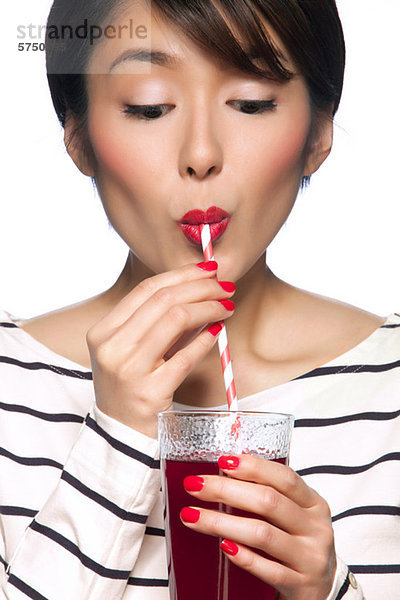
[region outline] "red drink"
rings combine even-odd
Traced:
[[[183,480],[188,475],[223,475],[216,462],[199,462],[164,460],[162,462],[163,483],[165,502],[165,514],[170,596],[171,600],[275,600],[276,594],[274,589],[246,571],[232,564],[219,547],[222,539],[194,531],[182,524],[179,513],[182,507],[190,505],[227,512],[234,515],[252,518],[261,518],[257,515],[217,503],[203,502],[187,493],[183,486]],[[287,464],[287,459],[282,458],[275,461]],[[259,551],[260,555],[268,556]]]

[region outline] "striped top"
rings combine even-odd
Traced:
[[[168,600],[168,587],[157,442],[103,414],[96,406],[91,372],[80,365],[55,353],[17,326],[15,318],[6,311],[0,312],[0,598],[11,600],[30,598],[37,600]],[[400,597],[400,316],[395,313],[366,339],[352,349],[322,366],[288,382],[239,400],[239,409],[275,411],[294,414],[296,418],[289,464],[330,504],[338,562],[336,580],[328,600],[393,600]],[[192,407],[174,404],[180,409]]]

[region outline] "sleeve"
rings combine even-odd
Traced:
[[[27,528],[8,565],[0,597],[9,600],[32,598],[39,600],[68,600],[82,598],[93,600],[119,600],[123,595],[132,569],[138,557],[143,539],[147,519],[158,496],[161,483],[158,455],[158,442],[105,415],[94,404],[81,427],[78,437],[67,459],[56,487],[44,505]]]
[[[328,597],[326,600],[366,600],[362,590],[354,575],[350,572],[348,567],[340,557],[336,556],[337,562],[337,567],[335,577],[332,588]]]

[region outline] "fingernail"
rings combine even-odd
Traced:
[[[229,292],[234,292],[236,288],[235,284],[233,282],[225,281],[218,281],[219,285],[221,286],[224,291]]]
[[[223,324],[219,322],[216,322],[209,327],[207,331],[213,335],[214,337],[218,335],[218,333],[222,330]]]
[[[220,300],[219,302],[229,311],[233,311],[235,308],[235,304],[230,300]]]
[[[188,476],[184,478],[183,484],[185,489],[190,492],[196,492],[201,491],[204,485],[204,478],[199,476]]]
[[[181,519],[185,522],[192,523],[196,523],[199,519],[200,515],[200,511],[196,509],[189,507],[183,507],[180,513]]]
[[[239,465],[239,458],[234,456],[220,456],[218,459],[218,464],[221,469],[228,470],[232,470],[236,469]]]
[[[234,543],[228,540],[224,539],[221,543],[220,546],[223,551],[229,555],[234,556],[238,553],[239,549],[237,545]]]
[[[212,271],[217,270],[218,266],[218,263],[215,261],[205,261],[207,262],[203,262],[197,263],[197,266],[201,269],[207,271]]]

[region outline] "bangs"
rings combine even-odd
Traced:
[[[147,0],[150,8],[155,9],[195,44],[213,56],[221,63],[228,64],[241,71],[282,82],[289,81],[295,75],[282,63],[287,61],[281,50],[275,45],[257,12],[250,0],[243,0],[239,2],[228,0]],[[254,64],[255,59],[261,66]]]

